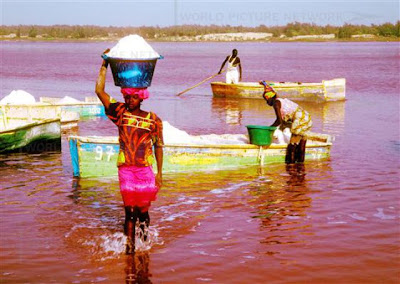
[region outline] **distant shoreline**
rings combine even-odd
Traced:
[[[315,39],[308,38],[300,39],[289,39],[273,38],[266,40],[243,40],[239,39],[233,40],[197,40],[181,38],[166,38],[150,39],[146,39],[146,41],[151,42],[178,42],[193,43],[212,42],[216,43],[239,42],[254,42],[263,43],[286,42],[290,43],[293,42],[308,42],[312,43],[329,42],[400,42],[400,38],[396,37],[375,37],[373,38],[353,38],[337,39],[339,38],[331,39],[323,39],[319,38]],[[119,38],[87,38],[83,39],[67,38],[0,38],[0,42],[67,42],[110,42],[118,42]]]
[[[136,34],[151,42],[362,42],[371,41],[375,42],[400,41],[400,20],[395,23],[386,23],[378,25],[357,25],[345,24],[341,26],[333,26],[329,25],[319,26],[314,24],[297,22],[289,23],[284,26],[269,26],[261,25],[257,27],[229,26],[221,26],[211,25],[207,26],[195,25],[180,25],[165,27],[144,26],[136,27],[105,27],[89,25],[82,26],[78,25],[58,25],[46,26],[34,25],[0,26],[0,41],[9,40],[40,41],[61,41],[86,42],[117,41],[121,38],[132,34]]]

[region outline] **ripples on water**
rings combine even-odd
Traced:
[[[379,194],[374,191],[367,194],[361,186],[342,179],[332,170],[330,161],[295,166],[275,165],[262,168],[252,167],[241,170],[186,174],[169,174],[165,176],[165,185],[151,210],[152,260],[164,263],[154,271],[155,279],[173,280],[178,275],[184,279],[195,279],[199,281],[224,282],[225,277],[219,276],[222,271],[234,272],[245,267],[248,273],[236,275],[237,283],[245,283],[247,278],[257,282],[268,277],[279,279],[278,267],[285,271],[287,279],[298,279],[299,272],[284,268],[297,267],[312,268],[326,273],[335,266],[357,266],[337,257],[338,252],[345,259],[349,257],[348,250],[365,259],[349,247],[356,245],[358,251],[370,250],[375,246],[382,246],[393,233],[383,222],[392,222],[398,218],[396,202],[379,202]],[[122,233],[123,213],[117,180],[72,179],[63,172],[59,153],[37,155],[32,157],[14,155],[2,160],[2,168],[9,172],[10,180],[2,182],[2,214],[8,217],[2,219],[3,226],[9,228],[8,233],[2,233],[3,240],[8,240],[3,264],[15,273],[10,275],[2,274],[8,279],[37,279],[44,281],[55,279],[42,266],[49,262],[52,268],[64,269],[59,260],[62,254],[63,263],[69,263],[63,277],[77,283],[91,281],[112,281],[124,277],[148,277],[150,256],[148,250],[129,257],[124,256],[125,238]],[[28,273],[26,278],[17,274],[23,265]],[[32,257],[36,264],[23,262],[26,256]],[[268,262],[267,272],[260,271],[257,267],[262,267]],[[380,228],[375,233],[370,231],[370,225]],[[28,242],[12,241],[22,237],[27,238]],[[316,277],[310,274],[303,272],[304,277]],[[191,271],[194,264],[198,273]],[[370,240],[357,242],[357,238]],[[315,263],[315,258],[320,258],[320,263]],[[345,277],[352,277],[350,271]],[[191,261],[183,261],[189,256]]]
[[[283,283],[396,283],[400,272],[398,267],[399,207],[399,124],[398,85],[392,80],[399,68],[392,64],[384,65],[398,50],[391,45],[345,44],[286,45],[238,44],[249,77],[271,65],[257,60],[264,51],[271,55],[278,73],[273,76],[312,81],[339,76],[347,77],[347,101],[322,104],[299,103],[312,114],[315,130],[334,135],[336,139],[329,160],[290,166],[279,164],[225,171],[164,174],[164,185],[151,209],[150,243],[143,243],[135,256],[126,256],[123,229],[124,213],[117,179],[73,179],[66,138],[67,134],[92,135],[117,135],[117,129],[105,118],[83,120],[77,129],[63,135],[62,152],[35,154],[13,154],[0,156],[1,182],[0,200],[1,232],[1,282],[78,283],[98,282],[117,283],[134,279],[139,283]],[[154,97],[144,104],[144,109],[152,109],[171,124],[192,134],[227,133],[245,133],[245,125],[272,123],[274,112],[261,101],[211,99],[209,86],[203,86],[181,99],[174,98],[173,94],[183,89],[182,80],[189,85],[209,76],[205,68],[181,73],[188,66],[187,58],[180,58],[175,45],[157,43],[166,59],[160,63],[154,87]],[[79,68],[84,74],[80,82],[68,62],[65,71],[66,79],[76,78],[69,83],[55,73],[53,78],[65,95],[91,95],[97,70],[96,59],[88,60],[88,56]],[[208,58],[204,64],[211,65],[220,60],[210,54],[210,50],[223,53],[230,49],[229,44],[190,45],[178,44],[190,58]],[[1,71],[6,79],[5,90],[13,83],[35,94],[48,87],[39,78],[31,82],[12,77],[14,65]],[[54,52],[72,50],[68,57],[83,44],[61,44]],[[362,55],[382,69],[369,76],[368,63],[358,59]],[[92,54],[94,47],[104,51],[103,43],[86,45],[83,54]],[[292,72],[294,66],[306,66],[307,72]],[[19,42],[18,58],[24,58],[24,45]],[[48,43],[36,43],[42,48],[56,48]],[[364,88],[373,80],[379,87]],[[94,72],[84,72],[92,64]],[[177,73],[169,72],[175,63]],[[162,89],[159,82],[170,82]],[[381,84],[383,80],[393,82],[389,85]],[[300,52],[307,60],[298,57]],[[73,64],[79,64],[75,57]]]

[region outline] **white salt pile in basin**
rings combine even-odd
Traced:
[[[116,58],[131,59],[153,59],[161,57],[141,36],[137,35],[129,35],[119,40],[119,41],[107,54],[108,57]]]

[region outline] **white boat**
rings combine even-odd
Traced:
[[[278,94],[279,97],[297,100],[323,102],[345,100],[346,82],[345,78],[336,78],[338,79],[326,80],[319,83],[291,82],[277,82],[267,81],[267,83],[271,85]],[[264,87],[257,82],[240,82],[237,84],[229,84],[222,82],[212,82],[211,86],[214,97],[231,98],[247,98],[262,99],[262,95]]]
[[[58,106],[40,103],[34,103],[32,104],[20,104],[0,105],[0,119],[7,121],[13,121],[15,124],[19,119],[23,122],[29,121],[30,122],[36,122],[41,120],[56,119],[60,120],[62,128],[66,128],[77,127],[80,117],[79,113],[73,111],[65,110]]]

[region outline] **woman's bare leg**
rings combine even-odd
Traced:
[[[298,146],[297,145],[296,152],[296,162],[298,162],[303,163],[305,159],[306,144],[307,140],[305,139],[301,139]]]
[[[148,228],[150,224],[150,219],[149,212],[147,211],[143,212],[140,212],[139,217],[140,227],[144,235],[144,241],[146,241],[148,236],[147,235],[145,232],[145,225]]]
[[[297,145],[295,144],[289,143],[287,147],[285,159],[285,163],[288,164],[296,163],[295,162],[295,156]]]
[[[126,206],[125,209],[125,217],[124,232],[127,237],[126,253],[129,254],[133,254],[135,250],[135,229],[136,221],[141,210],[137,207],[131,206]]]

